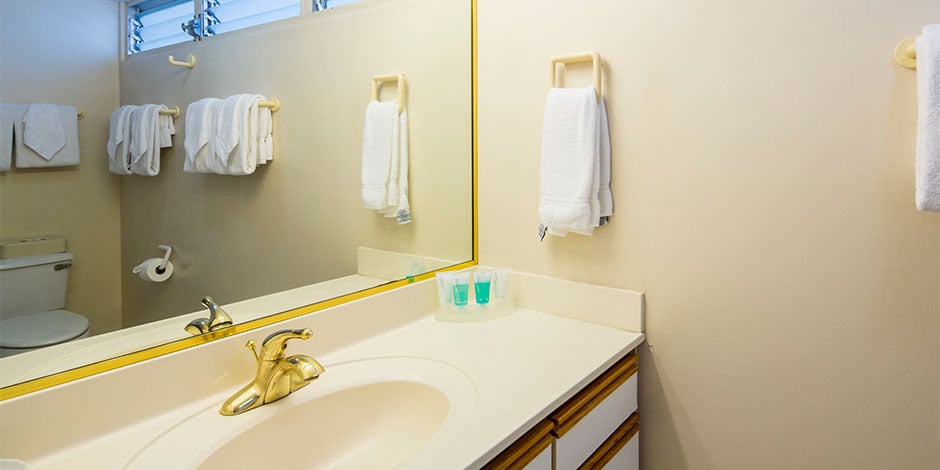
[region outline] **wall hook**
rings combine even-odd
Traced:
[[[894,57],[900,66],[910,69],[916,69],[916,56],[915,37],[909,37],[899,42],[894,51]]]
[[[168,61],[171,65],[190,68],[191,69],[195,67],[196,63],[196,58],[194,54],[190,53],[187,56],[188,60],[186,62],[175,60],[173,55],[169,55]]]

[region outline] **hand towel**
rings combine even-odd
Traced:
[[[613,197],[610,189],[611,173],[611,158],[610,135],[606,106],[604,99],[602,98],[599,105],[599,162],[600,166],[599,171],[599,191],[598,196],[600,212],[600,220],[598,220],[598,226],[606,224],[609,217],[613,215]]]
[[[9,171],[12,164],[13,141],[14,135],[14,115],[15,105],[8,103],[0,103],[0,172]]]
[[[198,173],[213,173],[213,166],[214,154],[211,148],[211,138],[214,133],[215,117],[222,100],[215,98],[204,98],[188,105],[186,114],[184,148],[185,156],[183,172]]]
[[[918,122],[916,152],[916,181],[915,202],[918,210],[940,212],[940,23],[923,27],[922,35],[916,39],[918,103]]]
[[[248,175],[254,172],[259,161],[258,140],[259,103],[261,96],[253,94],[239,94],[227,98],[222,101],[215,119],[216,123],[212,146],[215,157],[213,164],[215,173],[226,175]]]
[[[139,107],[131,105],[125,105],[120,107],[112,113],[109,125],[109,138],[107,144],[107,149],[109,160],[109,172],[117,174],[132,174],[129,149],[131,134],[130,120],[132,112]]]
[[[32,105],[16,105],[14,113],[14,145],[15,167],[20,168],[36,168],[70,166],[78,165],[80,161],[80,150],[78,136],[78,128],[77,111],[74,106],[55,105],[58,115],[58,119],[65,133],[65,144],[50,159],[39,154],[26,143],[26,115]],[[29,140],[34,142],[31,137]]]
[[[544,112],[541,166],[541,194],[539,208],[541,223],[548,228],[550,233],[561,235],[570,230],[576,230],[580,233],[590,234],[599,221],[600,208],[597,197],[599,185],[599,112],[594,87],[571,89],[554,88],[549,91]]]
[[[66,145],[66,134],[58,108],[55,104],[43,103],[30,104],[23,118],[24,125],[23,134],[23,142],[38,155],[47,161],[52,159],[58,151]]]
[[[145,176],[156,176],[160,170],[160,132],[159,109],[166,109],[165,106],[154,104],[145,104],[132,111],[130,120],[131,132],[130,148],[131,162],[131,169],[134,174]]]
[[[266,107],[259,107],[258,112],[258,164],[265,164],[273,160],[274,156],[273,131],[273,118],[271,109]],[[261,99],[265,100],[267,99],[261,96]]]
[[[392,159],[392,143],[397,113],[397,102],[393,100],[388,102],[371,101],[367,106],[364,125],[361,173],[361,194],[364,207],[368,209],[383,210],[387,209],[388,191],[388,184]]]
[[[408,196],[409,158],[408,135],[408,117],[407,110],[403,110],[393,126],[393,137],[391,161],[393,162],[394,174],[390,176],[389,189],[387,193],[389,196],[387,201],[389,205],[386,209],[385,216],[396,218],[399,225],[403,225],[411,222],[412,218]]]
[[[160,148],[172,147],[172,136],[176,134],[176,131],[173,116],[168,114],[158,114],[158,125],[160,141]],[[161,110],[165,110],[169,109],[165,105],[161,105]]]

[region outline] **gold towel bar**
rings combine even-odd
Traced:
[[[598,52],[593,51],[579,54],[564,56],[556,56],[551,59],[551,78],[550,83],[552,88],[556,87],[557,71],[556,64],[567,64],[585,62],[592,62],[593,66],[593,80],[596,96],[599,102],[602,95],[601,72],[601,58]]]
[[[159,111],[159,114],[172,116],[174,118],[178,118],[180,115],[181,111],[179,106],[175,106],[174,108],[171,108]]]
[[[264,107],[271,108],[271,113],[276,112],[280,109],[281,103],[278,97],[276,97],[270,101],[259,101],[259,106]]]
[[[915,37],[909,37],[899,42],[894,51],[894,57],[898,64],[909,69],[916,69],[916,56]]]
[[[385,82],[397,82],[398,94],[398,112],[401,113],[403,109],[406,96],[405,76],[402,72],[398,74],[374,76],[372,79],[371,92],[371,101],[378,101],[378,91],[380,83]]]

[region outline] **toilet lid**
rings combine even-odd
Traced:
[[[78,337],[85,333],[89,327],[89,322],[84,316],[64,310],[52,310],[23,316],[0,321],[0,348],[23,349],[35,348],[62,343]]]

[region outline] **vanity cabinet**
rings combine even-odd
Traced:
[[[639,417],[637,410],[637,356],[635,351],[631,351],[507,448],[483,468],[492,470],[515,469],[537,470],[610,469],[638,469]]]

